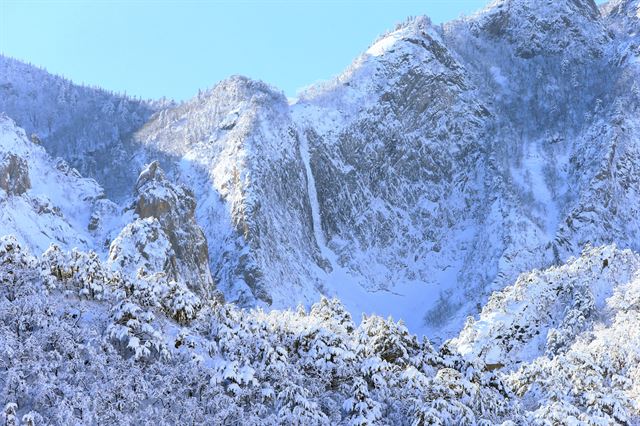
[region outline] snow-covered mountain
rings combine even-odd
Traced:
[[[140,423],[275,424],[494,424],[511,425],[640,424],[640,258],[640,1],[614,0],[599,6],[591,0],[497,0],[474,15],[436,26],[427,17],[411,18],[377,39],[339,76],[304,90],[294,102],[264,83],[235,75],[185,102],[143,101],[76,84],[16,60],[0,56],[0,407],[4,422],[68,424]]]
[[[613,1],[599,7],[591,0],[530,1],[497,0],[475,15],[437,26],[424,17],[410,19],[377,40],[338,77],[305,90],[293,103],[275,89],[243,77],[231,77],[183,104],[140,101],[75,84],[9,58],[0,59],[0,109],[37,137],[48,151],[63,158],[105,188],[107,197],[127,205],[141,167],[157,158],[170,179],[189,187],[196,199],[195,217],[207,238],[210,274],[228,299],[244,306],[290,307],[300,303],[308,306],[322,295],[339,296],[353,313],[373,312],[405,319],[411,330],[449,338],[487,300],[492,291],[504,288],[522,272],[559,263],[581,252],[585,244],[616,244],[623,248],[639,249],[638,192],[638,1]]]

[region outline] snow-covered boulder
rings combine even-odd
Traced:
[[[139,271],[148,274],[162,272],[166,273],[169,278],[178,279],[178,269],[176,264],[177,260],[168,238],[157,219],[153,217],[143,219],[137,219],[125,227],[111,244],[109,252],[108,261],[112,268],[118,270],[132,278],[136,277]]]

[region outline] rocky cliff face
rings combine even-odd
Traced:
[[[110,263],[133,275],[141,267],[148,273],[164,272],[169,279],[186,283],[189,288],[205,298],[213,291],[214,285],[209,268],[207,242],[202,230],[195,221],[196,201],[191,191],[179,185],[170,184],[157,162],[152,162],[141,173],[135,185],[135,200],[133,206],[136,219],[131,224],[127,225],[111,245],[109,256]]]
[[[7,194],[14,195],[20,195],[26,192],[31,186],[27,162],[23,159],[14,154],[4,154],[2,158],[0,158],[0,186]]]
[[[199,202],[195,212],[198,222],[202,225],[209,243],[209,257],[216,281],[230,298],[244,304],[264,303],[285,306],[292,300],[310,302],[319,294],[315,277],[319,257],[311,226],[311,217],[305,174],[299,151],[299,134],[292,122],[286,98],[266,85],[241,77],[232,77],[207,92],[177,108],[164,111],[156,116],[136,134],[136,139],[150,150],[165,153],[164,159],[169,174],[192,188]]]

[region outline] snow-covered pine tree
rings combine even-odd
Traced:
[[[277,404],[278,420],[279,424],[303,426],[310,425],[329,425],[327,416],[321,410],[316,402],[312,400],[309,391],[304,387],[291,383],[284,385],[283,389],[279,392],[277,399]]]
[[[150,312],[145,311],[133,302],[125,299],[115,305],[112,309],[111,314],[112,322],[107,329],[107,333],[112,342],[117,345],[125,356],[133,356],[135,360],[147,361],[168,358],[170,355],[163,337],[160,332],[153,327],[152,323],[154,319],[154,315]]]
[[[381,405],[377,402],[370,398],[368,386],[365,380],[359,377],[354,378],[351,393],[351,397],[346,400],[343,405],[343,409],[346,415],[345,419],[348,425],[353,426],[371,426],[381,424],[382,414]]]

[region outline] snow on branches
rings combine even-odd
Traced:
[[[372,315],[356,323],[338,299],[322,299],[308,309],[278,311],[242,310],[217,298],[205,299],[161,273],[147,273],[142,269],[133,277],[116,272],[91,253],[64,252],[54,245],[39,258],[32,256],[11,237],[0,238],[0,388],[0,400],[6,401],[2,414],[5,423],[39,424],[44,419],[55,424],[83,423],[182,422],[185,418],[207,424],[344,424],[479,425],[502,424],[633,424],[640,420],[639,397],[640,262],[635,254],[610,247],[590,248],[564,266],[522,275],[513,286],[495,294],[476,322],[470,320],[460,336],[435,349],[429,341],[410,334],[402,323]]]

